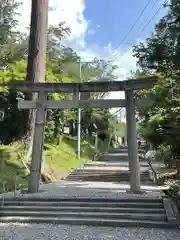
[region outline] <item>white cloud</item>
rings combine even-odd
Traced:
[[[120,80],[127,79],[125,78],[130,77],[131,71],[135,71],[136,69],[136,58],[132,56],[132,49],[131,47],[125,48],[115,52],[110,43],[109,45],[105,47],[95,46],[87,46],[89,47],[84,46],[83,48],[79,49],[77,49],[82,58],[87,60],[88,61],[92,60],[94,57],[106,59],[104,60],[113,60],[113,63],[118,66],[118,69],[116,70],[115,71],[118,78]]]
[[[88,24],[84,17],[84,12],[85,6],[84,1],[80,0],[66,0],[62,1],[58,0],[50,0],[50,6],[52,6],[55,10],[50,12],[49,17],[49,23],[53,25],[55,25],[62,20],[66,22],[67,26],[69,26],[71,30],[71,38],[83,38],[88,26]]]
[[[49,20],[48,18],[49,25],[57,25],[60,21],[65,21],[67,26],[69,26],[71,30],[71,39],[75,39],[79,38],[83,39],[88,26],[88,22],[85,19],[83,13],[85,8],[84,1],[80,0],[49,0]],[[19,29],[22,31],[26,31],[26,27],[29,26],[30,22],[31,0],[24,0],[18,11],[20,12],[21,16],[16,17],[19,21]],[[22,0],[17,0],[17,2],[22,2]]]

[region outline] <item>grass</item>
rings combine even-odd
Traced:
[[[90,143],[83,141],[81,144],[81,158],[76,160],[76,151],[75,153],[76,145],[76,141],[72,138],[64,138],[63,142],[58,146],[50,144],[45,144],[45,149],[46,149],[44,153],[45,157],[45,162],[43,163],[43,167],[48,174],[53,175],[57,179],[66,175],[73,169],[78,166],[82,165],[91,160],[94,152],[94,148]],[[0,192],[8,191],[12,191],[16,188],[17,189],[27,187],[28,179],[28,175],[26,169],[21,161],[22,155],[20,154],[23,150],[21,144],[14,143],[14,144],[6,146],[0,146]]]
[[[0,192],[9,191],[11,191],[17,188],[17,189],[27,185],[27,177],[25,169],[19,158],[18,151],[18,149],[15,149],[14,146],[0,146]]]
[[[63,142],[62,142],[60,146],[58,146],[46,144],[47,149],[45,153],[46,157],[44,158],[46,159],[45,164],[45,168],[48,168],[48,172],[57,178],[64,176],[73,169],[86,163],[92,159],[93,154],[94,150],[92,145],[87,142],[82,142],[81,145],[81,158],[79,159],[76,158],[76,150],[75,152],[76,146],[76,141],[72,139],[65,138]]]

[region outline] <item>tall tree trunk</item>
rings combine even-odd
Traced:
[[[44,82],[45,78],[46,55],[47,39],[48,17],[48,0],[32,0],[31,13],[31,22],[29,42],[28,57],[27,74],[26,81],[39,82]],[[28,147],[29,149],[27,155],[27,161],[30,156],[32,151],[32,139],[34,134],[35,116],[36,111],[35,110],[31,110],[26,112],[27,120],[25,137],[28,141],[29,145]],[[26,95],[26,99],[29,100],[37,99],[37,94],[31,94],[31,93]]]

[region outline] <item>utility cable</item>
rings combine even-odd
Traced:
[[[160,6],[150,19],[145,25],[141,31],[140,32],[140,33],[144,32],[144,31],[156,16],[159,12],[163,6],[165,4],[169,1],[167,0],[162,4]],[[119,57],[120,52],[121,51],[118,52],[113,56],[111,61],[115,61],[114,60],[118,55]],[[155,5],[156,4],[152,5],[155,6]],[[164,35],[164,32],[163,33]]]
[[[141,34],[143,32],[152,21],[156,16],[159,12],[163,6],[165,4],[169,1],[167,0],[157,9],[157,10],[151,18],[143,28],[140,32]]]
[[[142,10],[140,14],[134,23],[131,27],[130,29],[123,39],[118,45],[115,51],[116,52],[119,48],[126,40],[129,36],[133,30],[134,28],[137,24],[148,7],[152,0],[148,0],[147,4],[145,6]],[[116,58],[117,53],[115,53],[113,57],[114,58]]]

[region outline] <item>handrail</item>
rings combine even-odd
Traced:
[[[154,168],[153,169],[152,161],[149,157],[147,160],[148,160],[148,163],[153,175],[154,183],[157,184],[158,180],[158,176]]]

